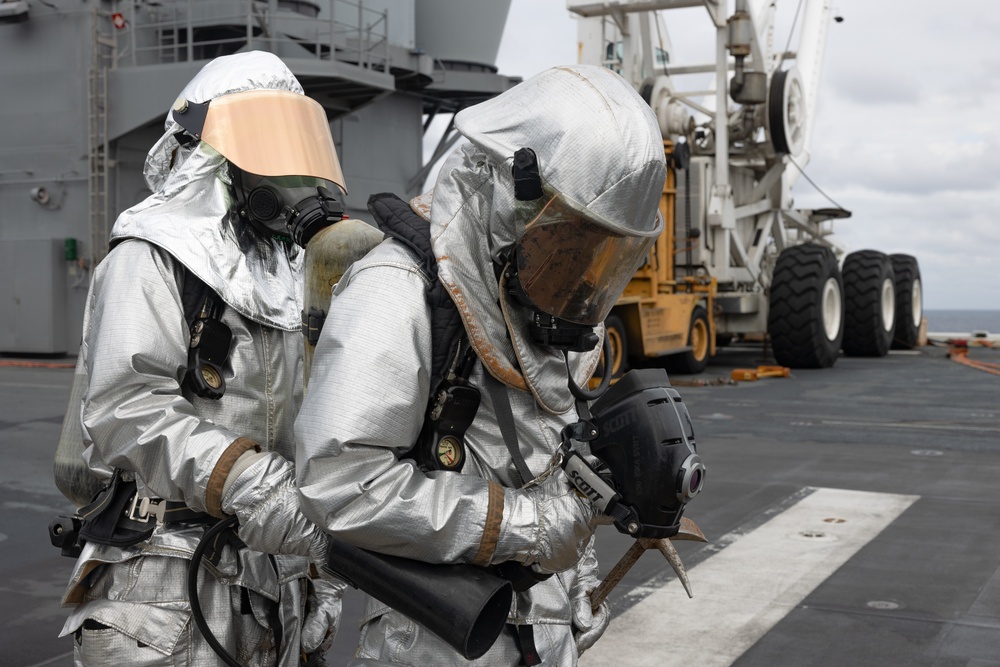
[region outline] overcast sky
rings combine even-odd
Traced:
[[[919,258],[927,309],[1000,309],[1000,123],[1000,14],[991,0],[906,0],[834,0],[833,10],[845,20],[829,27],[813,137],[812,159],[805,172],[832,198],[853,213],[853,218],[836,223],[836,239],[849,251],[870,248],[888,253],[907,252]],[[550,66],[576,62],[576,25],[563,0],[513,0],[496,64],[501,73],[526,78]],[[714,40],[706,10],[694,8],[662,12],[675,49],[675,62],[710,62],[713,58]],[[784,45],[798,0],[779,0],[775,42]],[[796,206],[811,209],[830,205],[802,178],[795,187]]]

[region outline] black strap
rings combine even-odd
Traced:
[[[419,260],[430,281],[426,291],[426,301],[431,310],[432,336],[432,360],[430,388],[433,396],[446,374],[455,349],[455,343],[464,332],[464,326],[459,313],[448,292],[438,279],[437,260],[432,248],[429,223],[414,212],[407,203],[392,193],[372,194],[368,201],[368,208],[379,228],[386,234],[407,246]]]
[[[182,522],[203,521],[213,523],[218,519],[206,513],[195,510],[190,508],[182,502],[178,501],[165,501],[165,506],[163,520],[164,524]]]
[[[181,299],[185,322],[189,331],[198,316],[207,299],[214,297],[214,292],[201,279],[186,268],[181,266],[183,283],[180,287]],[[217,308],[218,299],[212,299],[212,306]],[[214,312],[212,316],[219,317]]]
[[[515,643],[522,657],[520,664],[529,667],[536,665],[540,665],[542,662],[534,642],[533,631],[533,626],[529,625],[520,625],[508,624],[515,641]]]
[[[507,391],[507,387],[494,378],[485,368],[484,373],[486,388],[490,395],[502,436],[516,468],[517,486],[521,487],[534,478],[519,448],[515,423]]]
[[[222,556],[225,546],[230,546],[237,551],[247,546],[238,536],[237,529],[231,525],[214,533],[202,556],[213,565],[218,566]],[[219,520],[206,514],[210,520],[205,522],[212,525],[211,531],[219,521]],[[206,537],[209,531],[206,531]]]
[[[319,337],[327,316],[324,310],[311,306],[308,312],[304,310],[301,313],[301,324],[302,332],[308,344],[313,347],[317,345]]]
[[[391,193],[379,193],[369,196],[368,207],[376,224],[387,236],[404,245],[418,260],[423,271],[429,279],[425,292],[425,299],[431,315],[431,363],[429,383],[429,403],[423,427],[417,441],[405,456],[413,457],[423,469],[439,469],[436,426],[443,404],[439,404],[439,396],[456,384],[464,385],[476,359],[474,351],[465,349],[463,343],[465,328],[458,310],[450,295],[438,278],[438,265],[431,241],[430,224],[412,210],[408,203]],[[461,442],[467,424],[460,434],[452,432]],[[460,470],[463,464],[459,463],[453,470]],[[452,378],[449,373],[454,369],[456,377]],[[436,409],[438,416],[432,417]],[[478,408],[478,394],[475,402]]]
[[[283,626],[280,614],[280,604],[277,602],[272,602],[268,605],[267,612],[267,621],[272,631],[276,653],[280,655],[283,642]],[[273,554],[268,554],[269,560],[274,571],[277,576],[281,577],[282,573]]]

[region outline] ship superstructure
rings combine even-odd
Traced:
[[[328,114],[350,192],[346,202],[349,215],[365,218],[368,195],[382,190],[408,196],[419,192],[434,160],[424,161],[424,138],[432,119],[494,96],[518,81],[498,74],[494,64],[510,0],[116,0],[49,0],[0,3],[0,87],[4,92],[0,112],[0,353],[73,354],[79,347],[84,301],[92,270],[106,254],[108,234],[117,214],[150,194],[141,173],[146,152],[162,132],[164,115],[181,87],[211,58],[240,51],[265,50],[279,55]],[[457,136],[450,126],[438,143],[438,156],[451,146]]]

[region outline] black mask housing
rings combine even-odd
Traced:
[[[533,343],[565,351],[584,352],[594,349],[600,340],[592,325],[575,323],[549,314],[538,309],[523,289],[517,273],[516,258],[508,262],[504,270],[504,276],[506,280],[507,292],[515,302],[525,308],[529,315],[529,337]]]
[[[597,434],[589,439],[591,451],[607,468],[594,471],[579,454],[572,453],[564,465],[571,480],[603,510],[612,517],[619,531],[637,538],[663,538],[677,535],[686,505],[704,488],[705,466],[697,453],[692,424],[687,408],[661,368],[629,371],[591,407],[591,423]]]
[[[285,235],[304,248],[315,233],[344,218],[344,206],[327,185],[333,186],[329,182],[311,177],[264,177],[246,172],[230,163],[233,192],[239,217],[266,235]]]

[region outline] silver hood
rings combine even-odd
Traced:
[[[649,232],[657,227],[656,212],[665,177],[665,162],[660,132],[650,109],[626,81],[606,68],[580,65],[549,69],[495,98],[460,112],[455,119],[456,129],[471,142],[456,149],[442,167],[434,189],[430,212],[433,249],[438,259],[439,277],[459,308],[473,346],[492,375],[511,387],[530,391],[545,410],[562,414],[573,405],[563,353],[531,344],[524,313],[498,286],[493,263],[517,241],[536,204],[515,200],[511,170],[514,152],[525,146],[537,153],[542,183],[585,208],[608,227]],[[600,347],[588,353],[569,353],[570,369],[577,384],[582,385],[593,373],[600,355]]]
[[[301,274],[302,254],[296,246],[264,238],[242,225],[230,211],[229,177],[226,159],[201,141],[189,148],[182,147],[175,136],[183,128],[167,114],[164,134],[148,153],[144,170],[146,181],[153,194],[118,217],[111,232],[112,243],[128,238],[143,239],[167,251],[209,286],[231,307],[243,316],[260,323],[289,331],[298,330],[302,298]],[[217,58],[205,66],[181,92],[181,97],[198,104],[226,94],[250,90],[269,89],[303,93],[303,89],[292,73],[276,55],[254,51]]]

